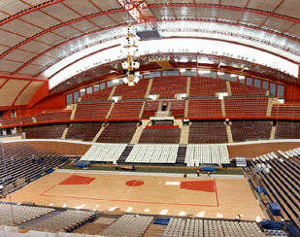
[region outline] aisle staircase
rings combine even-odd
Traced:
[[[177,153],[176,164],[180,164],[184,165],[185,163],[185,158],[186,154],[187,146],[184,146],[180,145]]]
[[[108,123],[103,123],[100,129],[93,139],[92,142],[96,142],[100,136],[101,134],[108,125]]]
[[[189,134],[189,126],[182,126],[181,129],[180,143],[178,144],[188,144]]]
[[[138,144],[138,142],[141,136],[143,131],[146,126],[147,125],[143,124],[139,126],[138,126],[134,134],[130,143],[131,144]]]
[[[131,151],[132,151],[133,147],[132,145],[127,145],[127,147],[126,147],[117,161],[118,165],[120,163],[125,163],[126,160]]]
[[[61,139],[66,139],[67,134],[69,127],[66,127],[63,132]]]
[[[228,142],[231,143],[233,143],[233,139],[232,135],[231,128],[230,124],[226,124],[226,130],[228,138]]]
[[[77,103],[73,105],[72,106],[72,112],[70,118],[70,120],[74,120],[78,105]]]
[[[114,86],[108,98],[108,100],[111,100],[117,87],[118,86]]]
[[[143,237],[162,237],[164,234],[165,230],[167,227],[167,225],[161,225],[155,224],[151,224],[148,228],[143,235]]]
[[[115,103],[114,101],[111,105],[111,106],[105,118],[108,119],[114,107]]]
[[[231,96],[232,94],[231,86],[229,81],[226,81],[226,85],[228,96]]]
[[[153,81],[153,79],[150,79],[148,85],[145,95],[146,100],[150,94]]]
[[[221,106],[222,116],[225,117],[226,117],[225,103],[223,98],[222,100],[221,98]]]
[[[189,76],[187,79],[186,93],[187,97],[189,97],[190,93],[190,91],[191,79]]]
[[[146,103],[146,101],[144,101],[142,107],[140,111],[139,118],[140,119],[141,119],[143,114]]]
[[[276,125],[273,125],[271,131],[270,140],[274,140],[275,139],[276,131]]]
[[[268,101],[267,109],[266,114],[266,116],[271,116],[272,115],[272,111],[273,105],[275,101],[274,98],[269,98]]]
[[[184,113],[184,117],[187,118],[188,117],[188,113],[189,111],[188,110],[189,106],[188,108],[189,104],[189,100],[185,100],[185,104]]]

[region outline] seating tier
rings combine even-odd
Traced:
[[[268,104],[268,98],[266,97],[250,97],[244,96],[246,97],[225,97],[225,104],[226,116],[229,117],[258,117],[263,118],[261,117],[266,117],[267,108]]]
[[[144,99],[147,89],[149,81],[148,79],[142,79],[144,80],[140,80],[134,87],[129,86],[126,84],[122,84],[117,86],[115,92],[114,91],[114,96],[122,96],[122,99]]]
[[[84,102],[85,101],[103,101],[108,100],[108,98],[112,90],[112,86],[111,88],[107,88],[103,90],[101,90],[97,92],[89,94],[86,94],[86,95],[82,97],[82,101]]]
[[[97,103],[79,103],[76,111],[75,118],[76,119],[84,118],[93,119],[102,119],[106,118],[106,116],[111,106],[111,102],[101,102]]]
[[[298,121],[279,121],[277,124],[275,138],[278,139],[300,139],[300,122]]]
[[[163,129],[155,128],[150,128],[148,129],[144,129],[139,141],[139,143],[179,143],[180,139],[181,130],[178,128],[161,128]]]
[[[191,80],[190,90],[190,94],[189,97],[212,97],[216,95],[216,92],[227,92],[226,82],[225,81],[214,78],[196,77],[192,77]]]
[[[46,111],[43,113],[36,114],[35,116],[34,116],[37,122],[47,121],[70,120],[70,115],[71,117],[72,110],[58,110],[54,111]]]
[[[28,139],[60,139],[66,127],[66,125],[64,124],[58,124],[56,125],[46,125],[30,127],[25,127],[23,128],[23,132],[25,132],[27,140]]]
[[[102,125],[102,123],[99,123],[90,122],[86,123],[73,123],[69,126],[68,131],[66,137],[67,139],[71,139],[87,141],[92,141],[95,136],[99,131]]]
[[[129,143],[131,140],[135,132],[137,127],[137,123],[135,122],[110,122],[105,128],[98,139],[97,142],[110,143]]]
[[[258,88],[251,86],[246,85],[235,82],[230,82],[231,89],[232,95],[266,95],[266,90],[262,89],[263,88]]]
[[[222,115],[221,103],[219,99],[191,99],[189,100],[188,113],[189,117],[221,117]]]
[[[231,128],[232,135],[233,139],[233,141],[240,142],[248,140],[263,140],[270,139],[271,133],[272,125],[270,121],[248,121],[244,120],[246,121],[232,121]]]
[[[187,82],[186,78],[174,77],[161,77],[163,78],[158,78],[153,80],[153,84],[152,85],[150,94],[159,94],[159,97],[162,98],[174,98],[176,93],[186,93],[186,86]]]
[[[287,104],[285,105],[273,105],[272,112],[272,116],[277,117],[283,118],[283,117],[292,119],[296,117],[300,117],[300,104]]]
[[[109,117],[111,119],[138,119],[140,114],[141,109],[143,105],[143,101],[120,101],[116,103],[115,104],[111,113]]]
[[[228,138],[226,130],[226,128],[223,121],[213,121],[205,122],[197,121],[193,121],[189,129],[189,143],[224,143],[228,142]]]

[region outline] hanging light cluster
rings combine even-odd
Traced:
[[[125,54],[126,60],[122,62],[122,67],[126,76],[123,80],[124,82],[130,86],[135,86],[133,85],[137,84],[140,79],[140,73],[135,71],[135,70],[139,69],[140,65],[141,64],[137,61],[138,55],[138,49],[137,42],[138,40],[131,26],[129,25],[127,29],[127,32],[125,40],[123,43],[123,51]]]

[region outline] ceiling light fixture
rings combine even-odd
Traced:
[[[125,54],[126,60],[121,63],[121,65],[123,69],[126,76],[127,80],[122,80],[130,86],[134,86],[140,80],[140,76],[139,72],[135,72],[135,70],[139,69],[140,65],[140,63],[135,59],[139,56],[138,55],[137,36],[135,34],[131,26],[129,25],[128,25],[126,38],[123,44],[123,49]]]

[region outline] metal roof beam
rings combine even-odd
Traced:
[[[167,7],[183,7],[202,8],[214,8],[227,10],[242,11],[248,12],[260,15],[271,16],[273,17],[282,19],[293,22],[300,23],[300,19],[288,16],[277,14],[273,12],[269,12],[247,8],[237,7],[233,6],[217,5],[209,4],[189,3],[174,3],[168,2],[167,4],[163,3],[154,4],[150,4],[148,5],[149,9]]]
[[[6,79],[0,86],[0,91],[2,89],[9,80],[10,79]]]
[[[12,16],[5,19],[1,21],[0,22],[0,26],[1,26],[13,20],[21,17],[30,13],[44,8],[64,1],[66,0],[50,0],[52,1],[45,2],[33,7],[23,11],[19,12],[16,14],[12,15]]]
[[[98,16],[108,15],[114,13],[123,12],[127,11],[123,8],[119,9],[116,9],[104,12],[84,16],[74,19],[62,23],[51,27],[43,31],[39,32],[39,33],[28,38],[16,45],[12,47],[0,55],[0,59],[4,57],[14,50],[39,37],[45,34],[62,27],[74,23],[79,22],[83,20],[87,20]],[[299,42],[300,40],[293,37],[288,36],[281,33],[271,31],[271,30],[262,29],[259,27],[251,26],[235,23],[226,22],[225,24],[243,26],[268,32],[279,35],[283,37],[289,38],[295,41]],[[194,7],[195,4],[168,3],[168,5],[164,4],[156,4],[148,5],[148,9],[164,7],[180,7],[185,6],[185,5]],[[199,4],[195,5],[196,7],[213,8],[217,8],[233,10],[243,10],[243,8],[223,6],[215,6]],[[253,12],[259,14],[264,14],[263,11],[258,11],[250,9],[245,9],[245,11],[248,11]],[[300,23],[300,19],[297,19],[293,18],[293,22]],[[267,13],[267,15],[270,15],[274,17],[272,13]],[[219,21],[218,21],[218,23],[224,23]],[[284,19],[286,18],[285,16]]]
[[[20,91],[15,98],[11,106],[14,106],[16,102],[21,95],[27,88],[31,83],[33,81],[29,81]]]
[[[272,10],[271,14],[275,14],[273,13],[283,4],[284,0],[281,0],[277,6]],[[266,17],[262,23],[261,22],[260,27],[262,27],[268,19],[269,17],[270,16]]]
[[[53,26],[32,36],[28,38],[16,45],[12,47],[0,55],[0,59],[4,57],[9,54],[9,53],[31,41],[47,33],[51,32],[64,26],[69,25],[73,23],[79,22],[83,20],[87,20],[98,16],[102,16],[107,15],[113,13],[123,12],[126,10],[124,9],[115,9],[117,10],[112,10],[108,12],[104,12],[92,14],[90,15],[84,16],[64,22],[60,24]]]
[[[106,28],[94,30],[90,32],[88,32],[82,35],[76,36],[60,43],[51,47],[44,51],[38,54],[34,57],[29,60],[22,65],[13,72],[12,71],[11,75],[14,75],[18,73],[23,69],[34,62],[35,61],[39,58],[46,54],[52,50],[53,50],[68,43],[69,42],[85,36],[88,35],[100,32],[106,30],[121,26],[122,24],[120,25],[118,25]],[[42,72],[46,70],[50,67],[57,62],[57,60],[61,60],[63,58],[60,58],[55,61],[47,66],[39,73],[34,76],[38,76],[42,74]],[[94,46],[96,44],[93,44],[86,47]],[[67,57],[71,55],[72,54],[69,54],[65,56]],[[285,59],[289,60],[288,58],[282,57]],[[78,51],[76,51],[71,52],[74,53]],[[278,56],[281,56],[279,55],[275,54]],[[98,44],[99,42],[95,43]],[[223,22],[218,22],[221,23]],[[224,24],[226,24],[225,22]],[[264,49],[263,51],[265,51]]]
[[[14,80],[18,80],[33,81],[44,81],[42,82],[48,81],[48,79],[40,78],[34,78],[28,77],[18,76],[8,75],[0,74],[0,78],[5,79],[11,80],[10,79]]]

